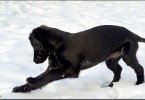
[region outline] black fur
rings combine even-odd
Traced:
[[[43,25],[39,27],[38,27],[32,31],[29,38],[32,46],[34,50],[34,62],[38,64],[44,62],[48,57],[49,63],[48,69],[45,72],[38,76],[34,78],[30,77],[31,78],[27,78],[27,83],[24,85],[19,87],[15,87],[12,92],[28,92],[35,89],[40,88],[45,85],[53,81],[66,78],[77,78],[79,75],[80,71],[94,66],[101,62],[105,61],[106,64],[109,69],[113,71],[114,75],[114,77],[112,81],[109,86],[113,86],[113,82],[118,82],[121,77],[121,74],[122,68],[118,63],[118,61],[122,58],[125,63],[132,68],[133,68],[137,76],[137,80],[136,85],[140,84],[144,82],[144,72],[143,68],[138,62],[136,57],[136,53],[138,48],[138,42],[145,42],[145,39],[138,36],[127,29],[123,27],[110,25],[106,25],[95,27],[91,29],[74,34],[68,33],[70,32],[65,32],[55,28],[51,28]]]

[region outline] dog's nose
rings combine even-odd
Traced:
[[[38,57],[35,57],[33,61],[37,64],[41,63],[42,62],[42,58],[40,56],[36,56]]]
[[[36,58],[39,60],[41,60],[41,57],[39,56]]]

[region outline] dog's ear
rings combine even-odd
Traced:
[[[41,42],[36,39],[34,34],[30,34],[29,40],[30,38],[31,42],[38,44],[41,44]]]
[[[34,34],[30,34],[29,39],[30,40],[32,45],[35,50],[43,50],[44,49],[42,43],[38,40],[35,38]]]
[[[36,35],[34,36],[41,41],[46,41],[44,40],[48,39],[50,31],[51,33],[51,28],[44,25],[42,25],[38,27],[33,30],[32,33]]]
[[[44,25],[42,25],[34,29],[35,32],[43,32],[43,33],[47,32],[51,30],[51,28]]]

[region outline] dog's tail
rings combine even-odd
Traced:
[[[136,37],[139,43],[140,42],[145,42],[145,38],[139,37],[141,36],[136,35]]]

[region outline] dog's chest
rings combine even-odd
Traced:
[[[82,70],[87,69],[95,65],[95,64],[86,59],[83,59],[80,64],[81,71]]]
[[[80,66],[85,66],[90,64],[90,60],[89,62],[86,58],[85,60],[82,60],[81,64],[80,62]]]

